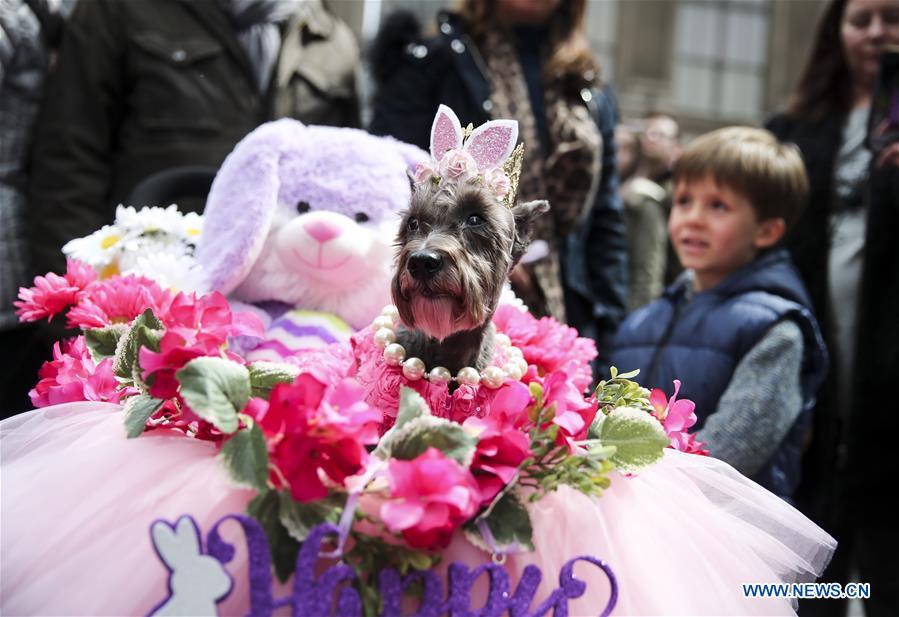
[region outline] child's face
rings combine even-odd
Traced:
[[[784,219],[771,219],[759,221],[755,210],[747,198],[708,177],[699,180],[677,182],[668,227],[672,243],[683,267],[694,270],[694,286],[697,291],[709,290],[732,273],[753,260],[760,250],[772,246],[783,235]]]

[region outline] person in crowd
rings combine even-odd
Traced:
[[[27,397],[16,384],[35,378],[43,356],[35,354],[30,342],[33,328],[18,324],[13,305],[20,286],[28,284],[30,271],[25,218],[27,181],[27,159],[37,114],[52,56],[61,38],[65,15],[72,6],[59,0],[1,0],[0,5],[0,348],[4,353],[4,370],[0,372],[0,408],[3,412],[20,411],[30,407]]]
[[[355,87],[359,59],[357,43],[348,27],[325,9],[319,0],[155,0],[151,2],[123,0],[80,0],[72,14],[40,116],[33,155],[28,207],[31,220],[31,239],[37,271],[60,270],[64,263],[59,249],[71,238],[84,236],[112,220],[115,208],[142,179],[162,170],[187,165],[217,166],[244,135],[266,120],[288,116],[307,123],[359,126],[359,110]],[[178,203],[184,209],[199,209],[200,203]]]
[[[673,166],[682,152],[682,148],[679,124],[674,116],[664,111],[650,110],[643,115],[640,136],[642,156],[638,173],[656,183],[665,190],[664,206],[667,214],[671,209],[673,186],[671,175]],[[669,243],[667,252],[666,267],[664,278],[664,285],[670,284],[684,271],[673,248]]]
[[[642,155],[639,173],[661,185],[670,184],[672,169],[682,151],[680,139],[680,127],[674,116],[665,112],[653,110],[645,113],[642,119],[642,130],[639,135]]]
[[[621,371],[640,370],[640,384],[669,391],[675,378],[682,382],[681,395],[696,402],[698,439],[706,442],[709,452],[781,497],[789,499],[798,481],[802,440],[819,385],[826,375],[827,354],[803,284],[786,250],[776,246],[800,213],[808,191],[808,180],[797,148],[782,144],[766,130],[732,126],[712,132],[692,141],[673,169],[675,190],[667,231],[686,272],[659,299],[627,316],[616,337],[611,363]]]
[[[796,496],[799,507],[838,539],[839,547],[825,579],[846,582],[856,569],[861,580],[872,584],[872,598],[865,603],[866,615],[899,615],[899,539],[891,513],[884,505],[889,487],[899,471],[899,459],[892,455],[892,436],[899,433],[899,420],[888,389],[899,373],[899,256],[894,239],[899,226],[899,143],[894,143],[875,156],[866,145],[868,118],[882,53],[889,47],[899,45],[899,0],[832,0],[822,15],[807,66],[785,111],[772,118],[766,126],[779,138],[797,144],[803,156],[811,184],[809,204],[787,242],[809,292],[833,360],[833,371],[816,409],[811,442],[804,460],[804,477]],[[847,603],[829,600],[811,603],[804,612],[836,615],[845,612]]]
[[[510,276],[514,290],[536,315],[551,315],[578,328],[582,335],[597,339],[602,353],[626,307],[626,245],[622,209],[619,200],[614,135],[617,107],[610,89],[600,86],[598,62],[590,49],[584,31],[585,0],[542,0],[538,2],[515,0],[465,0],[457,13],[440,13],[436,38],[422,39],[417,22],[406,14],[393,15],[379,34],[372,59],[373,71],[378,83],[370,129],[427,148],[432,120],[439,103],[454,109],[463,124],[477,125],[494,118],[517,119],[525,154],[519,189],[519,200],[549,199],[551,212],[540,219],[536,235],[545,251],[532,251]]]
[[[641,143],[638,133],[625,124],[616,126],[615,137],[618,148],[618,170],[621,183],[620,193],[624,207],[628,246],[629,297],[628,308],[632,311],[659,297],[664,287],[668,249],[666,191],[660,185],[637,173],[642,158]]]

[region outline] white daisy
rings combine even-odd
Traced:
[[[191,256],[185,255],[177,255],[167,252],[159,253],[146,253],[134,260],[127,269],[123,268],[123,274],[138,274],[154,280],[161,286],[177,291],[205,293],[205,280],[202,271]]]
[[[159,207],[147,207],[137,210],[132,207],[118,206],[116,212],[116,224],[125,229],[139,233],[163,232],[180,236],[182,232],[182,215],[178,210],[176,205],[173,204],[165,208]]]
[[[122,243],[126,238],[126,231],[117,225],[106,225],[99,230],[85,237],[71,240],[62,248],[65,255],[86,263],[100,271],[115,261]]]

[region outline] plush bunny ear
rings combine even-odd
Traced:
[[[262,125],[246,136],[227,157],[213,181],[204,212],[203,230],[197,250],[197,261],[203,269],[209,289],[228,294],[240,284],[251,270],[259,256],[266,240],[277,205],[280,185],[279,164],[281,154],[289,148],[300,149],[306,142],[304,125],[296,120],[284,119]]]
[[[430,142],[430,152],[433,159],[439,162],[447,150],[461,148],[463,140],[461,124],[457,116],[448,106],[441,104],[432,124]]]
[[[178,567],[190,562],[201,554],[199,532],[195,522],[190,516],[185,515],[180,517],[174,526],[163,520],[156,520],[151,527],[151,536],[155,547],[159,555],[170,571],[174,571]]]
[[[464,149],[477,161],[479,171],[485,171],[502,165],[511,154],[516,144],[518,137],[518,122],[513,120],[496,120],[485,123],[473,131],[466,142]]]

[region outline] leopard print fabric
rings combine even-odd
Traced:
[[[518,120],[520,140],[526,145],[518,193],[518,200],[548,199],[551,207],[549,215],[538,218],[534,236],[547,242],[550,250],[546,257],[526,265],[536,283],[534,291],[515,290],[535,316],[549,315],[565,322],[564,296],[558,247],[562,239],[583,221],[594,200],[601,171],[602,140],[598,128],[581,98],[565,95],[561,79],[545,85],[544,95],[550,141],[545,155],[541,150],[537,127],[525,79],[514,46],[507,35],[498,31],[490,31],[481,48],[491,83],[492,117]]]

